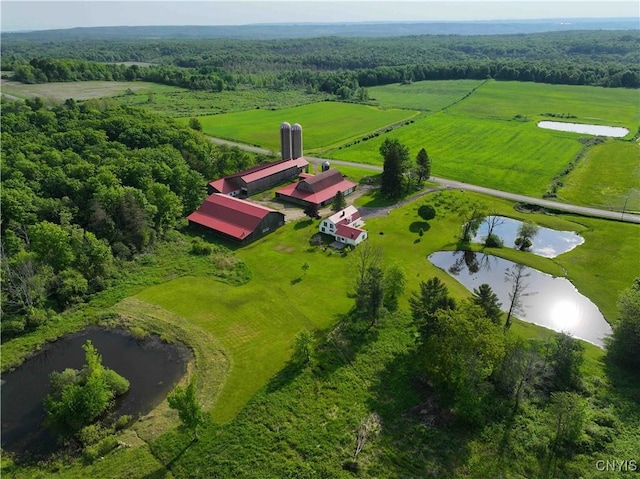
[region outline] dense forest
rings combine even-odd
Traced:
[[[379,38],[349,38],[329,37],[288,40],[185,39],[96,40],[69,40],[46,44],[47,59],[41,58],[42,44],[19,36],[4,35],[2,45],[2,70],[14,71],[14,79],[27,83],[42,83],[51,81],[102,80],[143,80],[201,90],[232,90],[242,85],[282,89],[293,86],[348,96],[345,88],[353,92],[359,88],[402,82],[454,79],[495,79],[567,84],[635,88],[640,86],[640,32],[629,31],[578,31],[520,35],[485,35],[467,36],[431,35]],[[153,62],[149,67],[114,65],[107,62]]]
[[[2,99],[2,283],[3,339],[40,325],[57,312],[106,287],[117,272],[118,262],[127,261],[139,253],[147,251],[170,230],[181,226],[185,215],[197,208],[205,195],[205,181],[254,164],[257,158],[236,148],[213,145],[196,132],[138,110],[115,107],[97,109],[99,103],[86,102],[79,105],[71,100],[49,109],[38,99],[24,103]]]

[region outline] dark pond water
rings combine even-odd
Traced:
[[[525,321],[560,332],[566,332],[572,336],[602,347],[604,338],[611,333],[611,328],[595,305],[578,291],[568,280],[552,276],[531,268],[525,268],[525,274],[529,275],[525,280],[527,287],[522,298],[523,313],[515,315]],[[489,284],[500,300],[504,311],[510,303],[508,295],[512,285],[504,279],[507,268],[512,268],[517,264],[491,255],[462,251],[454,252],[436,252],[428,257],[431,263],[449,273],[471,291],[484,283]]]
[[[583,237],[573,232],[555,230],[543,227],[539,227],[538,233],[533,240],[533,245],[527,250],[538,255],[551,258],[571,250],[585,242]],[[502,223],[494,228],[493,232],[503,240],[505,247],[516,247],[514,243],[517,236],[517,232],[522,222],[514,219],[499,216],[501,217],[497,217]],[[485,220],[482,224],[472,242],[482,243],[487,235],[488,229],[488,225]],[[491,216],[487,218],[495,218]]]
[[[69,368],[80,369],[85,361],[83,345],[89,338],[101,355],[105,366],[119,373],[130,381],[130,390],[117,402],[117,415],[144,415],[158,405],[175,386],[185,373],[190,354],[187,346],[163,343],[157,338],[148,338],[139,342],[121,330],[109,330],[97,328],[90,328],[79,333],[67,336],[52,343],[13,371],[2,374],[1,399],[1,443],[3,449],[20,454],[36,454],[50,452],[55,446],[52,436],[40,426],[44,417],[43,400],[48,393],[50,372]]]

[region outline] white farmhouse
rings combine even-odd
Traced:
[[[359,211],[353,206],[349,206],[344,209],[323,220],[319,225],[320,232],[333,236],[338,242],[349,245],[355,246],[367,238],[367,231],[360,228],[364,223],[361,218]]]

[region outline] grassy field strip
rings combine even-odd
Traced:
[[[407,84],[393,84],[368,88],[370,100],[384,108],[398,108],[414,110],[438,111],[460,100],[482,84],[485,80],[442,80],[440,81],[424,81]]]
[[[568,203],[621,211],[634,212],[640,212],[640,147],[638,143],[610,139],[606,142],[590,149],[565,182],[565,186],[558,190],[558,198]]]
[[[503,82],[491,80],[478,89],[468,98],[452,107],[449,111],[481,118],[492,118],[511,119],[518,115],[529,118],[542,119],[627,127],[632,136],[640,124],[640,107],[637,90],[618,88],[542,84],[526,82]],[[540,116],[548,113],[573,116],[576,118],[553,118]]]
[[[382,158],[378,150],[384,138],[397,138],[408,147],[412,158],[424,147],[432,160],[432,175],[454,179],[478,185],[527,195],[540,197],[554,177],[577,155],[582,146],[578,141],[579,135],[545,131],[541,130],[532,122],[489,120],[462,116],[441,112],[419,120],[412,124],[347,148],[332,151],[328,156],[337,159],[356,162],[382,165]]]
[[[331,102],[322,102],[302,106],[277,110],[258,109],[222,115],[206,116],[200,117],[204,133],[216,137],[235,140],[249,144],[256,145],[275,151],[280,151],[279,127],[284,120],[292,124],[299,123],[303,126],[304,151],[308,151],[346,142],[376,131],[381,128],[418,115],[419,112],[395,109],[383,110],[369,106]]]
[[[165,94],[182,91],[187,92],[188,90],[182,88],[146,82],[125,82],[103,81],[69,82],[57,82],[41,84],[25,84],[18,82],[2,80],[1,86],[3,92],[23,98],[39,97],[61,101],[71,98],[78,100],[118,96],[122,96],[127,104],[127,98],[134,98],[138,95],[124,95],[128,89],[135,93],[152,91],[156,94]]]

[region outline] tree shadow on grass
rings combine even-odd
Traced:
[[[291,285],[295,285],[301,282],[302,281],[302,277],[299,277],[295,278],[290,281]]]
[[[422,221],[417,221],[412,223],[411,223],[409,227],[409,231],[412,233],[420,233],[420,229],[424,232],[425,232],[429,231],[430,227],[429,223]]]
[[[308,219],[300,220],[294,223],[294,230],[298,230],[306,228],[312,225],[314,221],[310,218]]]

